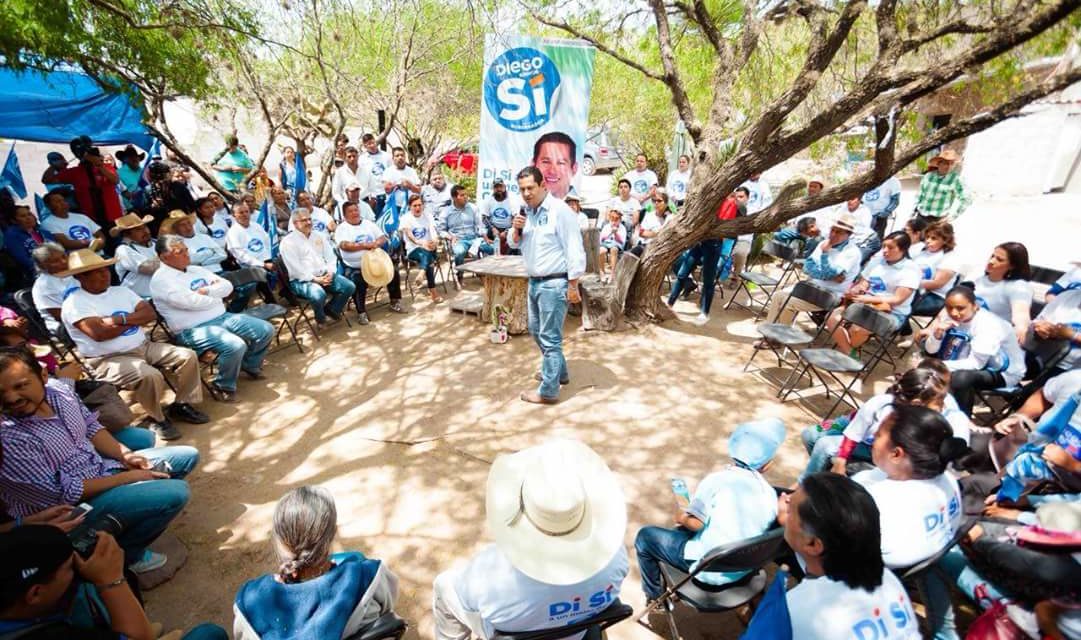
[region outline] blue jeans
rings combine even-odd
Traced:
[[[719,275],[719,280],[725,281],[730,277],[733,264],[732,253],[738,239],[736,238],[727,238],[721,241],[721,248],[719,253],[717,270]]]
[[[182,640],[228,640],[229,636],[227,632],[219,626],[208,623],[204,623],[197,626],[182,636]]]
[[[568,283],[566,279],[559,278],[544,281],[531,279],[528,284],[528,328],[542,353],[541,382],[537,391],[541,397],[556,398],[559,394],[559,381],[568,379],[569,375],[562,349],[563,327],[567,309],[567,299]]]
[[[209,350],[218,352],[218,368],[214,383],[223,389],[236,392],[238,375],[241,369],[254,372],[260,371],[268,348],[274,333],[273,327],[269,322],[244,314],[226,313],[218,317],[180,332],[177,336],[177,341],[201,354]]]
[[[113,515],[123,526],[123,531],[116,539],[125,552],[125,566],[141,560],[146,546],[156,540],[189,501],[190,493],[187,483],[183,479],[198,465],[199,455],[197,450],[188,446],[168,446],[139,450],[152,464],[160,460],[167,460],[172,467],[171,478],[138,482],[114,487],[86,501],[93,507],[90,518],[95,521],[107,515]],[[133,438],[147,441],[154,436],[136,433],[141,429],[131,428],[124,430],[122,442],[134,442]]]
[[[698,265],[702,264],[700,303],[701,312],[705,315],[709,314],[716,283],[716,279],[722,241],[714,240],[706,240],[685,252],[679,260],[676,270],[677,279],[673,284],[668,300],[669,305],[674,304],[679,295],[689,282],[690,275]]]
[[[340,315],[344,310],[355,290],[355,284],[343,276],[335,274],[330,284],[325,287],[312,281],[291,280],[289,286],[294,293],[310,302],[317,322],[325,322],[328,309],[334,315]],[[327,301],[328,291],[332,295],[329,305]]]
[[[467,254],[473,242],[477,236],[461,237],[452,245],[453,260],[456,266],[461,265],[464,261]],[[492,255],[494,252],[492,245],[483,240],[479,246],[479,253],[482,255]]]
[[[684,528],[671,529],[654,526],[648,526],[640,529],[636,537],[635,545],[642,582],[642,587],[648,599],[656,599],[663,591],[663,587],[660,561],[683,571],[688,571],[691,563],[684,559],[684,549],[687,542],[695,534]]]
[[[801,475],[800,480],[811,474],[829,470],[831,466],[831,460],[839,451],[844,436],[822,431],[814,427],[810,427],[801,431],[801,439],[810,456],[807,466]],[[849,460],[871,460],[871,448],[861,441],[854,449]]]
[[[435,265],[437,258],[435,252],[418,247],[409,252],[407,257],[418,265],[425,273],[428,289],[435,289],[436,285],[435,278]]]

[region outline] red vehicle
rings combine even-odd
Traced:
[[[478,163],[478,143],[471,143],[460,147],[457,147],[443,154],[440,159],[442,164],[454,171],[470,175],[476,174]]]

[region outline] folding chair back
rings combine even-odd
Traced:
[[[222,278],[227,280],[236,288],[250,284],[258,284],[267,282],[266,274],[265,270],[248,267],[244,267],[231,271],[225,271],[220,274]]]
[[[582,211],[587,217],[591,222],[591,226],[597,226],[597,222],[600,214],[600,210],[596,208],[583,208]]]
[[[397,640],[404,634],[408,627],[407,623],[399,617],[392,611],[383,614],[365,628],[349,636],[343,640]]]
[[[805,301],[827,312],[833,309],[840,303],[841,299],[840,295],[817,286],[809,281],[801,281],[796,283],[791,293],[791,297]]]
[[[32,292],[32,288],[25,288],[15,292],[13,297],[18,310],[28,321],[30,336],[42,343],[47,343],[52,344],[54,338],[48,330],[43,317],[37,309],[33,301]]]
[[[540,630],[512,632],[496,630],[491,640],[558,640],[572,637],[581,632],[586,631],[585,640],[600,640],[605,629],[621,621],[630,617],[633,612],[632,607],[623,603],[617,598],[604,610],[591,618],[569,625]]]
[[[894,571],[903,582],[907,582],[916,578],[921,574],[933,568],[939,560],[945,556],[951,549],[960,543],[977,522],[977,518],[965,518],[957,529],[946,546],[930,557],[923,561],[906,569],[901,569]]]
[[[775,257],[783,261],[786,265],[795,261],[799,256],[797,249],[788,245],[777,241],[771,240],[765,246],[762,250],[762,253]]]
[[[862,303],[854,303],[847,307],[843,316],[844,320],[861,327],[880,340],[887,340],[898,328],[894,326],[890,316]]]
[[[1031,272],[1030,282],[1047,285],[1051,285],[1064,275],[1064,272],[1056,269],[1032,265]]]
[[[727,572],[754,571],[771,562],[779,556],[785,545],[783,527],[778,526],[756,537],[723,545],[708,552],[699,562],[692,576],[704,572]]]

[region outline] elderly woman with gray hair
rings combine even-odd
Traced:
[[[330,553],[337,531],[337,515],[333,497],[324,487],[306,486],[289,491],[277,504],[273,518],[273,542],[281,563],[276,572],[247,582],[239,590],[234,605],[234,640],[272,640],[280,638],[318,638],[327,640],[347,637],[365,628],[383,614],[392,610],[398,594],[398,578],[380,561],[367,558],[359,552]]]

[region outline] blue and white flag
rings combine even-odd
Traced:
[[[0,187],[7,188],[19,198],[25,198],[27,195],[27,190],[15,151],[15,144],[13,143],[9,151],[6,161],[0,174]]]
[[[788,573],[782,569],[776,572],[775,580],[767,589],[762,600],[759,604],[752,619],[740,640],[792,640],[793,636],[791,621],[786,598],[786,582]]]
[[[270,200],[268,198],[263,200],[258,215],[257,223],[261,225],[266,232],[271,241],[271,247],[272,257],[277,257],[279,250],[279,242],[278,231],[275,217],[270,212],[269,208]]]
[[[302,154],[298,152],[295,155],[295,174],[294,183],[292,186],[293,199],[295,203],[298,194],[302,191],[306,190],[307,185],[306,166]]]
[[[394,197],[397,193],[393,192],[386,199],[386,203],[382,212],[376,220],[376,224],[388,238],[388,251],[393,251],[397,250],[401,243],[398,232],[400,224],[400,217],[404,208],[398,206],[399,201],[405,199]],[[397,187],[396,191],[399,190],[405,191],[404,187]]]

